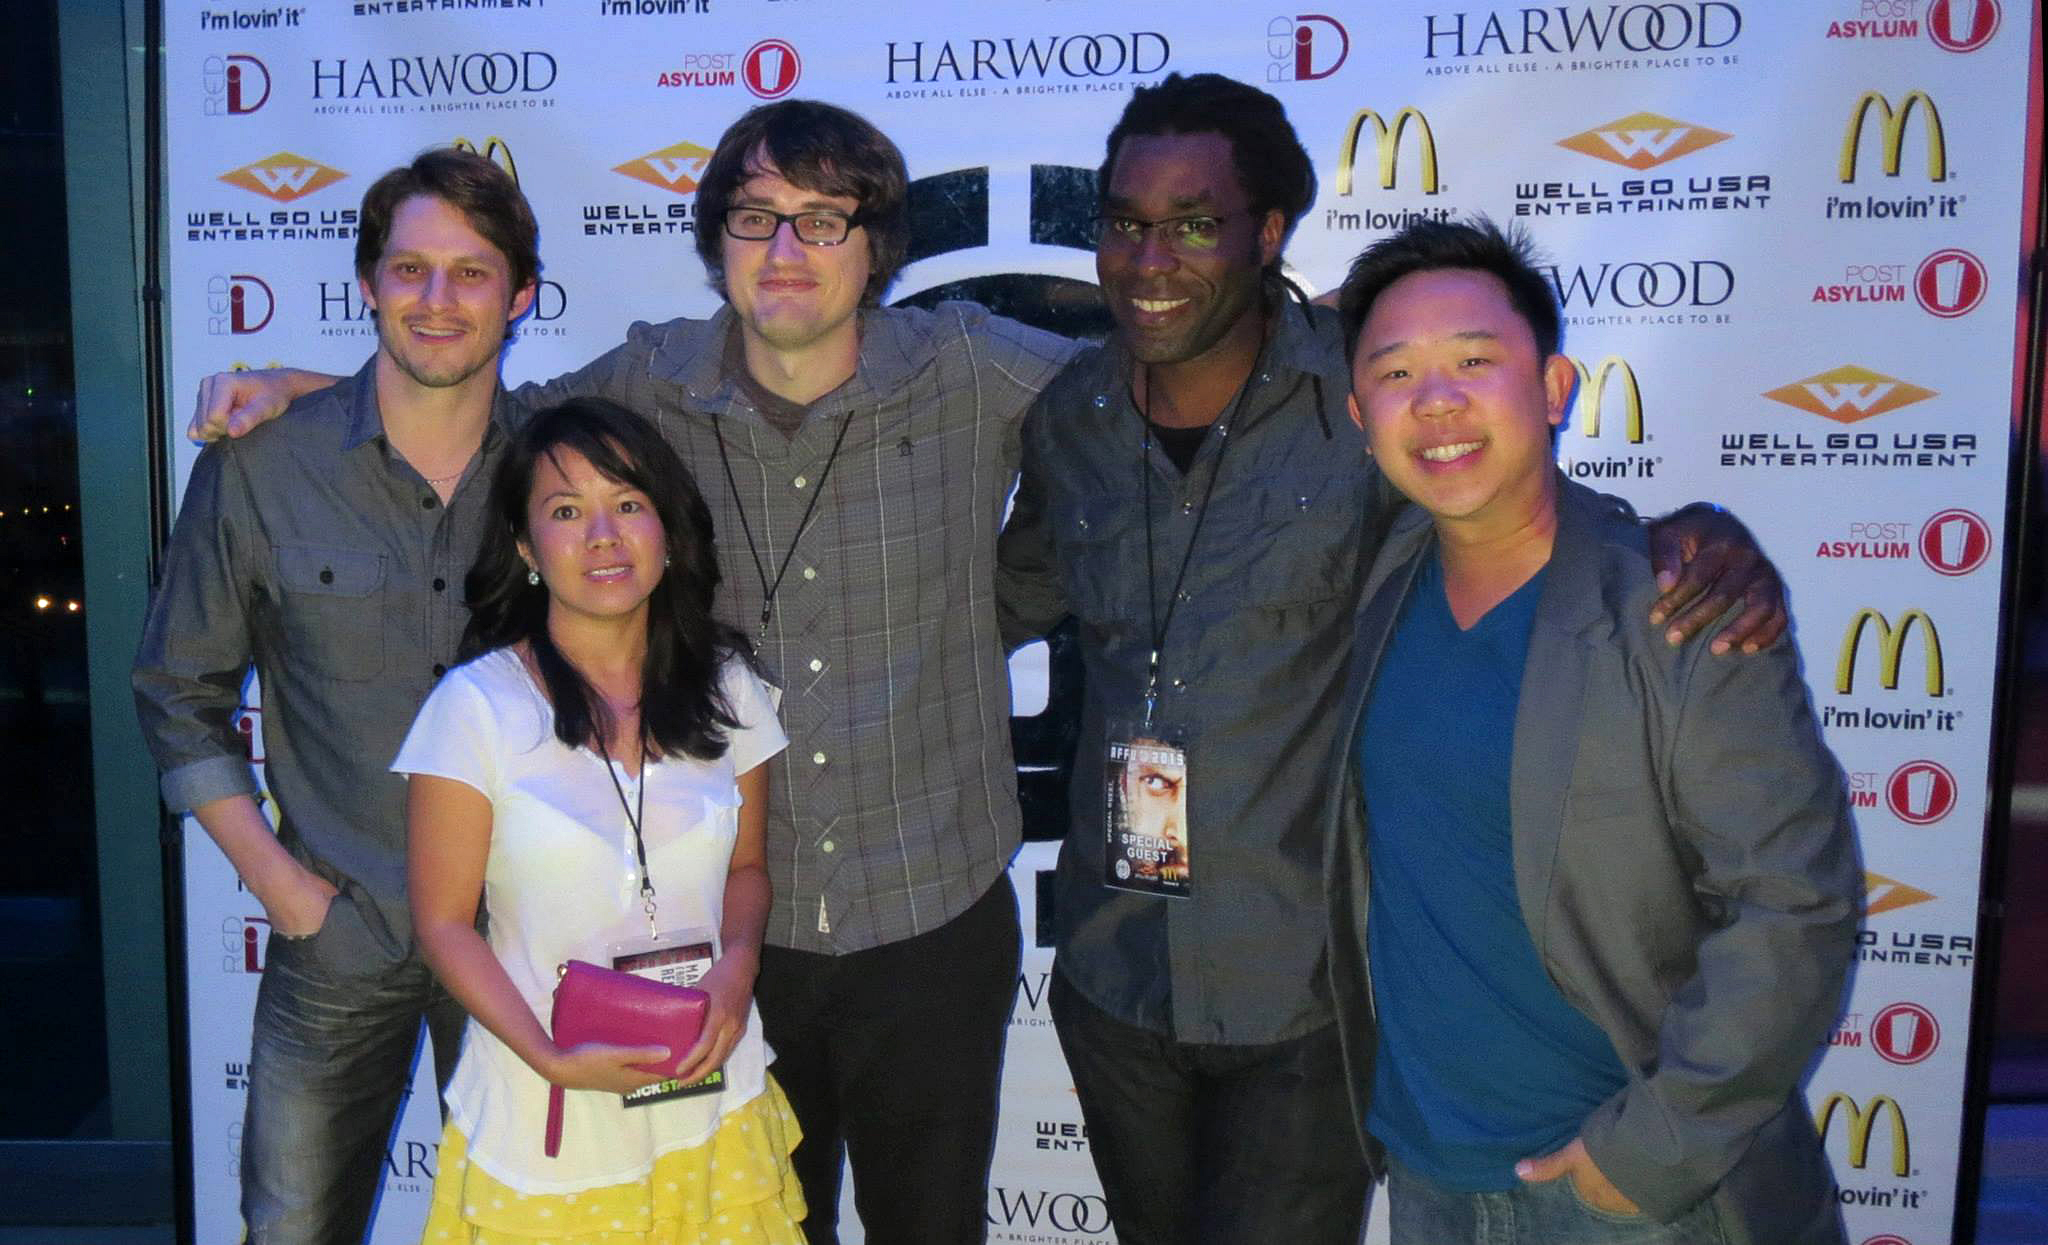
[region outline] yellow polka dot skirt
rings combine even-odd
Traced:
[[[763,1093],[725,1118],[716,1133],[704,1144],[662,1155],[646,1178],[567,1194],[521,1194],[468,1163],[466,1139],[451,1122],[444,1134],[423,1245],[803,1245],[804,1201],[788,1159],[800,1136],[793,1112],[771,1076]]]

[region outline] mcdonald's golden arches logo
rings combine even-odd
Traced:
[[[1731,138],[1730,134],[1652,113],[1638,112],[1561,140],[1557,145],[1600,159],[1638,170],[1644,170],[1679,158]]]
[[[219,176],[220,181],[264,196],[280,203],[287,203],[315,192],[344,179],[347,175],[342,171],[287,151],[281,151],[270,156]]]
[[[1849,116],[1839,160],[1839,176],[1843,183],[1854,182],[1866,122],[1873,110],[1877,113],[1881,166],[1885,175],[1895,177],[1901,173],[1907,120],[1917,111],[1922,114],[1926,151],[1926,168],[1929,182],[1941,182],[1947,179],[1946,149],[1944,131],[1939,111],[1931,98],[1923,90],[1915,89],[1906,93],[1896,111],[1885,94],[1867,89],[1858,98]]]
[[[1860,1105],[1847,1094],[1837,1091],[1830,1094],[1823,1102],[1816,1117],[1816,1124],[1825,1144],[1838,1109],[1847,1121],[1848,1146],[1847,1157],[1851,1166],[1859,1170],[1867,1167],[1872,1136],[1878,1115],[1887,1111],[1891,1119],[1890,1136],[1893,1174],[1902,1180],[1911,1173],[1909,1134],[1903,1110],[1892,1096],[1880,1094],[1870,1099],[1867,1106]]]
[[[613,171],[677,194],[690,194],[699,187],[697,179],[712,156],[712,151],[685,140],[635,158],[615,167]]]
[[[1641,444],[1645,440],[1641,391],[1637,376],[1631,365],[1619,356],[1608,355],[1589,368],[1581,359],[1571,358],[1578,379],[1573,404],[1579,415],[1579,426],[1587,438],[1599,437],[1603,404],[1610,377],[1618,377],[1621,384],[1626,439],[1629,444]]]
[[[510,147],[501,137],[491,136],[486,139],[481,149],[471,140],[466,137],[458,137],[451,144],[455,149],[479,155],[496,164],[508,174],[517,186],[519,179],[518,170]]]
[[[1422,194],[1437,195],[1441,187],[1436,143],[1429,122],[1423,113],[1412,107],[1403,107],[1396,113],[1390,126],[1377,111],[1369,108],[1359,110],[1350,123],[1340,154],[1335,193],[1345,197],[1352,193],[1359,146],[1368,125],[1374,134],[1379,187],[1390,191],[1396,187],[1399,149],[1403,135],[1411,122],[1415,125],[1421,168],[1420,179]]]
[[[1888,375],[1854,365],[1841,366],[1765,392],[1762,396],[1847,425],[1877,416],[1938,395],[1936,392]]]
[[[1867,626],[1876,631],[1880,685],[1888,690],[1897,690],[1900,682],[1903,651],[1908,634],[1916,625],[1921,629],[1925,692],[1930,698],[1944,695],[1945,683],[1941,645],[1935,623],[1922,609],[1912,608],[1901,614],[1896,628],[1883,613],[1872,607],[1863,607],[1851,618],[1844,636],[1837,665],[1835,685],[1837,693],[1846,694],[1852,691],[1859,650]]]

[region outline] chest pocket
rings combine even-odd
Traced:
[[[1274,475],[1265,482],[1254,509],[1255,519],[1242,531],[1245,573],[1240,601],[1261,606],[1283,606],[1323,601],[1355,589],[1365,552],[1361,547],[1365,508],[1369,500],[1362,485],[1348,474],[1299,471]]]
[[[1144,606],[1146,568],[1142,513],[1136,501],[1096,496],[1071,500],[1059,509],[1055,542],[1071,610],[1078,618],[1095,625],[1133,623]]]
[[[358,550],[306,545],[279,545],[275,551],[283,628],[291,658],[324,675],[343,680],[366,680],[381,674],[384,666],[384,556]]]

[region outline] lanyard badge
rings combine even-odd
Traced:
[[[1105,884],[1114,889],[1167,897],[1192,897],[1194,884],[1188,814],[1188,753],[1181,733],[1157,726],[1128,723],[1115,725],[1108,736],[1104,770]]]

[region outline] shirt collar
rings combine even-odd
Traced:
[[[677,382],[698,402],[711,402],[729,398],[735,385],[725,366],[728,336],[739,331],[739,319],[729,303],[723,304],[709,320],[681,320],[673,323],[648,362],[651,376]],[[855,375],[830,397],[872,398],[892,394],[936,357],[937,350],[929,335],[921,332],[905,317],[892,315],[885,309],[862,308],[858,314],[859,350]]]
[[[385,430],[376,391],[376,357],[374,353],[359,371],[342,384],[349,387],[345,400],[349,405],[345,432],[341,448],[345,454],[364,445],[385,439]],[[481,446],[481,451],[490,452],[511,430],[509,401],[501,380],[494,390],[490,417]]]

